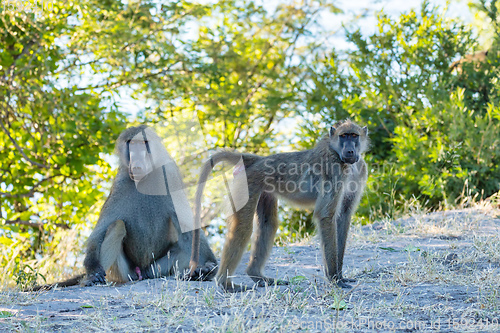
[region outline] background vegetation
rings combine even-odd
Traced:
[[[366,222],[407,210],[410,206],[434,209],[451,207],[490,196],[500,189],[500,85],[499,78],[500,2],[479,0],[470,7],[484,25],[477,31],[459,19],[446,17],[441,9],[424,2],[420,9],[392,17],[379,12],[376,32],[368,36],[351,27],[345,30],[349,50],[332,49],[324,40],[334,32],[324,28],[320,18],[342,11],[329,1],[306,1],[281,4],[271,8],[247,1],[222,1],[215,4],[199,4],[181,0],[160,4],[155,1],[50,1],[43,10],[15,5],[0,7],[0,263],[6,273],[0,277],[3,286],[14,279],[23,280],[34,265],[42,275],[66,274],[80,266],[81,248],[89,229],[94,224],[114,174],[109,158],[117,135],[130,123],[145,122],[164,132],[173,128],[180,157],[206,146],[236,148],[241,151],[264,153],[311,147],[334,121],[349,117],[369,127],[373,146],[367,158],[372,169],[367,192],[358,211],[359,219]],[[311,213],[282,208],[282,234],[290,238],[312,230]],[[487,60],[450,68],[453,62],[467,54],[489,49]],[[195,116],[204,133],[189,142],[191,151],[183,151],[190,127],[170,125],[192,123]],[[138,114],[129,109],[132,101],[141,106]]]

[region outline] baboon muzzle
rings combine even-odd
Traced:
[[[355,151],[350,149],[348,151],[347,149],[342,152],[342,153],[341,159],[344,163],[353,164],[359,161],[359,156]]]

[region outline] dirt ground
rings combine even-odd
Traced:
[[[320,332],[327,331],[350,332],[408,332],[419,331],[452,332],[500,332],[500,211],[489,208],[478,208],[448,211],[422,215],[417,214],[394,221],[382,221],[369,226],[354,226],[351,231],[344,267],[345,277],[358,279],[352,290],[339,289],[328,284],[323,275],[320,249],[316,238],[297,244],[274,248],[266,270],[268,276],[291,280],[288,286],[270,286],[239,294],[224,293],[212,282],[188,282],[171,279],[148,280],[116,286],[74,287],[36,293],[27,293],[11,291],[0,293],[0,331],[67,332],[117,331],[122,332],[161,331],[219,331],[244,332],[291,331]],[[248,252],[239,267],[235,281],[251,285],[251,280],[243,274],[248,258]]]

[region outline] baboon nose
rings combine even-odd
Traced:
[[[353,157],[354,155],[354,151],[352,150],[348,150],[350,151],[346,151],[345,156],[348,157]]]

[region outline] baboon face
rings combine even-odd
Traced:
[[[140,181],[151,172],[152,172],[154,168],[152,162],[150,144],[146,136],[144,131],[142,131],[136,135],[128,142],[129,162],[129,174],[131,179],[135,181]]]
[[[359,135],[355,133],[346,133],[339,135],[339,144],[341,148],[341,152],[340,156],[342,161],[351,164],[356,163],[359,159],[358,149],[359,147]]]
[[[331,146],[338,154],[342,162],[350,164],[358,162],[361,154],[365,151],[367,144],[367,135],[368,131],[366,126],[362,128],[349,121],[345,121],[336,125],[338,127],[331,127],[330,132]]]
[[[144,125],[135,127],[131,127],[124,131],[117,140],[116,151],[120,159],[120,162],[123,167],[127,169],[131,180],[135,181],[139,181],[153,171],[154,167],[154,162],[152,156],[153,147],[156,136],[153,131]]]
[[[175,164],[175,162],[164,147],[161,139],[152,128],[150,128],[145,125],[141,125],[136,127],[131,127],[124,131],[117,140],[116,149],[117,155],[119,156],[122,167],[128,169],[129,176],[134,181],[139,182],[157,168],[169,164]]]

